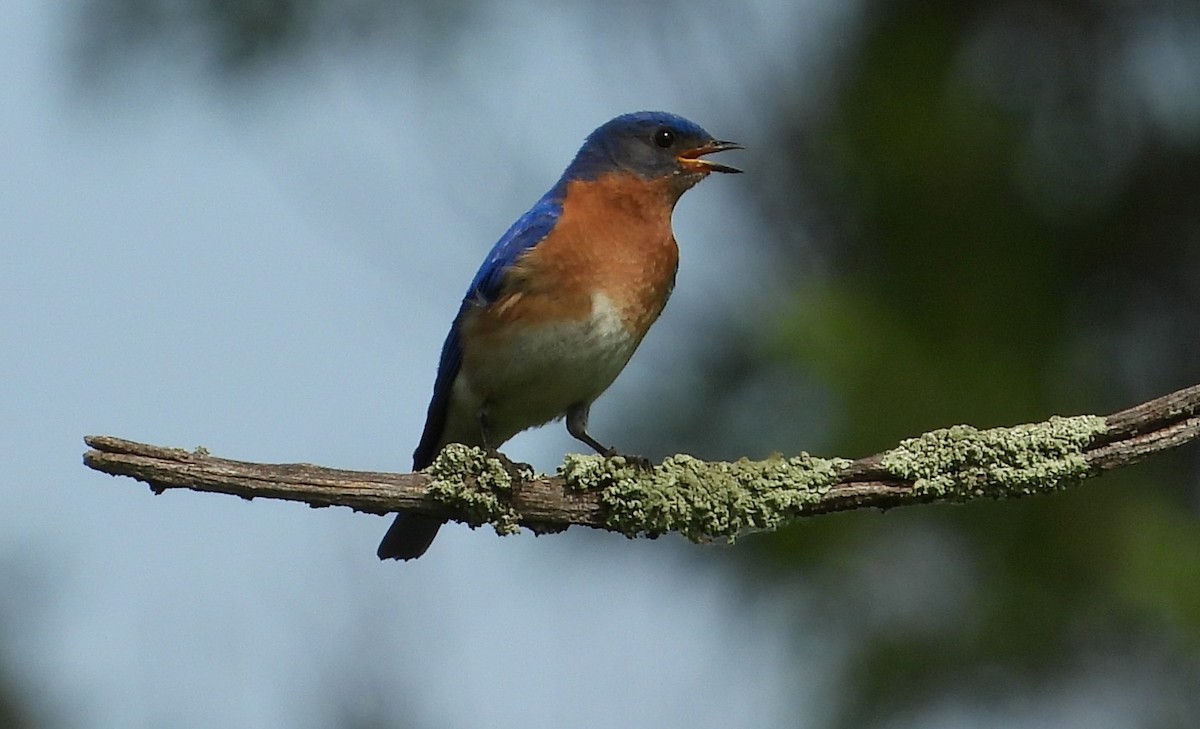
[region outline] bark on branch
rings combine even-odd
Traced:
[[[427,472],[402,474],[350,471],[305,464],[260,464],[212,457],[203,448],[193,451],[149,445],[107,436],[88,436],[84,464],[98,471],[143,480],[157,493],[174,488],[305,502],[313,507],[342,506],[377,515],[405,509],[472,524],[492,523],[500,533],[513,532],[520,524],[539,532],[561,531],[572,524],[607,529],[635,536],[679,531],[692,540],[732,537],[753,530],[772,529],[796,517],[868,507],[883,508],[919,503],[1013,497],[1055,490],[1189,442],[1200,434],[1200,388],[1199,384],[1105,417],[1081,416],[982,431],[959,425],[906,440],[892,450],[857,460],[815,458],[808,455],[731,463],[707,462],[676,455],[647,471],[618,458],[607,460],[597,456],[569,455],[555,477],[521,473],[476,449],[450,446]]]

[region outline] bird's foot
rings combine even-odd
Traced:
[[[623,454],[618,452],[612,448],[606,448],[601,454],[608,459],[619,457],[621,458],[628,464],[645,471],[653,470],[653,463],[647,458],[642,456]]]
[[[532,480],[535,474],[534,470],[531,464],[520,462],[515,462],[498,450],[489,447],[485,449],[488,457],[498,460],[514,482],[523,482]]]

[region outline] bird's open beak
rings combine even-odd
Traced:
[[[687,150],[677,155],[677,159],[684,168],[695,171],[709,173],[707,172],[741,173],[741,169],[702,158],[706,155],[722,151],[744,149],[743,145],[728,141],[712,140],[700,146]]]

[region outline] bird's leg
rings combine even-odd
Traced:
[[[514,481],[520,482],[531,479],[534,473],[533,467],[527,463],[513,461],[494,446],[489,427],[487,410],[485,405],[477,412],[477,420],[480,430],[482,446],[489,457],[499,460],[506,471]]]
[[[489,420],[486,406],[481,406],[477,414],[477,421],[480,431],[482,447],[487,451],[491,452],[495,452],[490,435]]]
[[[604,446],[591,436],[587,431],[590,405],[577,404],[568,409],[566,419],[566,426],[570,435],[589,446],[599,454],[609,458],[620,454],[613,448]]]
[[[587,431],[590,403],[578,403],[568,408],[566,416],[566,424],[568,432],[578,440],[584,443],[606,458],[621,456],[629,463],[644,469],[650,469],[652,465],[648,458],[621,454],[613,448],[604,446],[591,436]]]

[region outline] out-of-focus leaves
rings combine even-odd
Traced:
[[[831,235],[824,241],[841,274],[803,285],[777,324],[775,344],[762,354],[766,362],[784,361],[824,382],[842,408],[835,454],[873,453],[908,435],[961,421],[983,426],[1038,419],[1051,413],[1104,412],[1200,379],[1195,264],[1200,246],[1200,138],[1159,134],[1130,65],[1130,41],[1163,13],[1176,13],[1200,37],[1196,9],[1166,2],[1134,9],[1099,3],[877,3],[861,55],[819,129],[780,114],[777,128],[778,160],[759,190],[787,260],[794,227],[810,225],[809,208],[780,204],[781,191],[807,190]],[[752,558],[770,574],[795,573],[825,595],[850,644],[838,727],[921,725],[921,712],[953,699],[985,708],[999,696],[1036,695],[1090,671],[1097,655],[1150,667],[1166,700],[1146,703],[1147,725],[1200,711],[1189,684],[1200,664],[1200,531],[1193,454],[1173,455],[1060,497],[819,520],[758,540]],[[972,578],[972,589],[932,632],[880,621],[855,552],[913,530],[941,535]],[[937,607],[931,580],[902,586]],[[1200,89],[1180,87],[1178,94],[1200,98]]]

